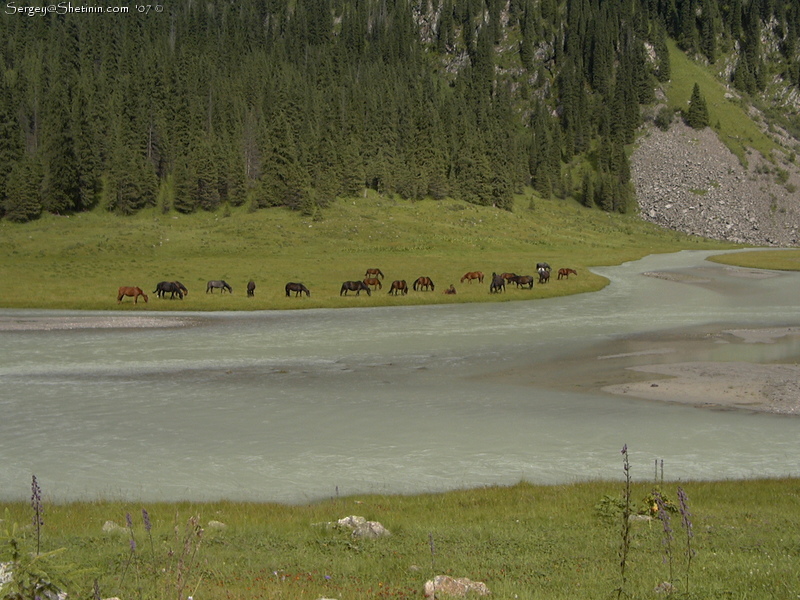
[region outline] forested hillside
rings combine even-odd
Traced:
[[[530,184],[541,196],[574,196],[587,205],[625,213],[634,199],[626,151],[642,121],[642,106],[655,103],[657,86],[671,77],[667,37],[695,59],[712,63],[724,56],[729,82],[744,94],[756,96],[776,83],[795,94],[800,83],[800,3],[793,0],[175,0],[144,13],[69,13],[65,3],[49,14],[29,14],[17,3],[7,3],[0,24],[0,208],[3,218],[26,222],[46,211],[61,214],[100,208],[126,215],[148,206],[187,212],[248,204],[253,210],[280,205],[317,215],[336,197],[358,195],[365,187],[411,199],[455,197],[479,204],[511,209],[513,193]],[[702,117],[689,110],[691,124],[703,127]]]

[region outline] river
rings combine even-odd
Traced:
[[[686,251],[593,270],[612,281],[601,292],[554,299],[482,304],[234,313],[142,313],[140,326],[128,327],[131,313],[0,310],[1,495],[5,500],[29,497],[31,476],[36,475],[45,496],[55,501],[110,499],[153,501],[229,499],[297,503],[356,493],[413,493],[516,482],[557,483],[622,477],[621,447],[628,444],[633,478],[652,478],[654,461],[664,461],[664,477],[679,480],[797,475],[800,440],[798,418],[740,411],[718,411],[618,396],[571,385],[571,372],[558,366],[582,357],[595,378],[608,368],[598,357],[641,333],[701,330],[718,327],[800,326],[800,273],[769,273],[764,278],[704,261],[710,253]],[[800,351],[796,338],[769,344],[729,344],[715,348],[710,359],[796,363]],[[642,276],[645,272],[673,273],[680,281]]]

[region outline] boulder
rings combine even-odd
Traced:
[[[349,516],[338,520],[337,524],[341,527],[351,528],[353,537],[370,538],[376,538],[390,535],[390,533],[380,522],[374,521],[367,521],[364,517],[358,516]]]
[[[432,600],[443,597],[466,597],[472,594],[482,596],[491,594],[484,582],[473,581],[467,578],[455,578],[444,575],[437,575],[433,579],[426,582],[424,586],[424,594],[427,599]]]

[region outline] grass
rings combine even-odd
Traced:
[[[734,246],[676,233],[641,221],[634,215],[616,215],[586,208],[571,200],[535,200],[535,208],[530,210],[531,197],[520,196],[514,213],[453,200],[409,202],[369,194],[364,198],[339,200],[317,221],[280,208],[251,213],[239,208],[226,213],[162,214],[152,209],[132,217],[118,217],[99,211],[66,217],[49,215],[26,225],[0,222],[0,274],[7,283],[0,291],[0,308],[25,308],[115,310],[251,310],[479,302],[539,298],[601,290],[606,280],[587,271],[589,266],[617,264],[650,254],[688,249],[730,248]],[[489,283],[460,284],[460,278],[466,271],[515,272],[521,275],[535,274],[536,262],[577,269],[579,276],[538,286],[531,290],[508,289],[505,294],[488,294]],[[366,268],[378,267],[386,274],[385,288],[369,297],[338,296],[343,280],[362,280]],[[409,285],[419,276],[430,276],[436,284],[435,292],[411,292],[405,297],[390,297],[387,292],[392,279],[406,279]],[[151,294],[158,281],[180,280],[190,291],[184,301],[157,299]],[[118,306],[115,295],[119,286],[138,286],[151,296],[149,303],[134,305],[129,297]],[[283,287],[289,281],[303,282],[311,291],[311,298],[286,298]],[[206,294],[206,281],[224,278],[234,289],[233,295]],[[244,285],[252,278],[256,283],[255,298],[247,298]],[[442,294],[451,283],[456,286],[457,295]]]
[[[735,97],[731,96],[728,89],[720,81],[716,73],[709,67],[694,61],[678,49],[673,41],[669,41],[671,70],[671,80],[667,86],[668,106],[676,110],[687,110],[694,84],[698,84],[707,104],[710,124],[715,129],[720,139],[738,158],[743,165],[748,165],[747,156],[754,151],[770,159],[774,158],[773,152],[784,152],[769,136],[764,133],[752,119],[741,102]]]
[[[63,549],[52,562],[67,566],[70,597],[90,597],[96,581],[99,597],[224,599],[419,598],[424,582],[439,573],[485,582],[495,599],[551,599],[610,598],[620,585],[620,514],[617,507],[624,494],[623,482],[594,482],[544,487],[526,484],[411,496],[370,495],[340,498],[302,506],[224,502],[140,505],[118,502],[43,503],[42,552]],[[674,585],[676,598],[790,598],[800,593],[800,575],[796,567],[800,552],[800,482],[796,479],[680,483],[688,499],[693,535],[688,543],[677,511],[671,517],[672,582],[665,547],[665,529],[658,519],[631,522],[625,572],[625,598],[659,597],[653,590],[665,581]],[[0,505],[6,511],[3,526],[20,523],[16,538],[27,549],[35,542],[30,504],[16,501]],[[354,539],[347,530],[328,525],[350,514],[381,522],[392,534],[378,539]],[[654,484],[633,482],[630,490],[632,512],[647,512]],[[661,486],[666,500],[678,506],[677,483]],[[146,530],[141,509],[145,508],[152,530]],[[105,522],[113,521],[118,528],[104,531]],[[689,568],[687,547],[694,551]],[[7,539],[0,549],[6,555]]]
[[[767,252],[757,251],[736,253],[735,255],[722,255],[712,256],[709,260],[723,264],[739,266],[749,268],[771,269],[775,270],[796,271],[800,270],[800,250],[796,249],[789,250],[775,250]]]

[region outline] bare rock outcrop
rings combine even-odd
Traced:
[[[747,155],[747,167],[722,143],[713,129],[694,130],[677,121],[666,132],[652,126],[640,140],[631,157],[632,177],[642,218],[666,228],[690,234],[737,243],[765,246],[797,246],[800,242],[800,170],[789,154],[779,153],[772,162],[753,152]]]

